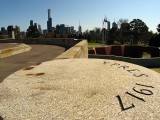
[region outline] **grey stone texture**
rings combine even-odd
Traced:
[[[81,120],[134,120],[160,120],[160,74],[146,68],[136,65],[129,63],[119,61],[98,59],[66,59],[64,60],[57,60],[45,62],[39,65],[35,66],[31,66],[23,69],[14,73],[5,79],[0,85],[0,115],[7,120]]]

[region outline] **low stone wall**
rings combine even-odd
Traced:
[[[58,59],[66,59],[81,58],[88,58],[88,44],[87,40],[82,40],[82,41],[78,43],[63,53],[57,57],[55,58]]]
[[[107,55],[91,55],[90,53],[89,58],[107,59],[116,60],[123,61],[139,65],[146,67],[160,67],[160,57],[146,58],[148,59],[144,58],[137,58],[125,57],[121,56]]]
[[[105,47],[95,47],[93,52],[93,50],[89,50],[89,53],[93,54],[102,55],[113,55],[126,57],[137,58],[141,58],[143,56],[143,52],[147,52],[151,54],[151,57],[160,57],[160,53],[159,48],[150,46],[146,47],[142,46],[109,46]]]
[[[72,38],[39,38],[41,39],[37,38],[39,39],[19,39],[11,40],[13,39],[5,40],[0,40],[0,43],[17,43],[34,44],[44,44],[55,45],[64,47],[68,50],[63,53],[56,58],[57,59],[63,59],[80,58],[88,58],[88,44],[87,40],[79,40]]]
[[[55,45],[60,46],[68,48],[73,46],[81,41],[82,40],[76,40],[73,38],[34,38],[36,39],[31,38],[27,38],[25,39],[14,39],[16,40],[10,39],[4,40],[0,40],[0,43],[18,43],[33,44],[40,44]]]
[[[0,58],[2,58],[14,55],[21,53],[26,52],[31,50],[31,47],[29,45],[21,44],[22,45],[18,45],[18,47],[15,47],[7,49],[0,50]]]

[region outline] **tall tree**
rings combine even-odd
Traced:
[[[38,30],[35,26],[29,26],[29,28],[27,30],[27,37],[32,38],[36,38],[40,36],[40,34]]]
[[[138,19],[132,19],[134,20],[130,22],[130,27],[131,33],[133,36],[134,44],[137,44],[140,38],[144,33],[148,32],[148,27],[147,26],[142,20]]]
[[[157,27],[157,31],[160,33],[160,23]]]
[[[122,23],[128,23],[128,19],[124,19],[123,18],[119,19],[117,23],[118,23],[118,24],[120,27]]]
[[[102,41],[101,40],[101,29],[97,27],[95,27],[94,30],[94,38],[96,42]]]
[[[120,37],[119,37],[121,44],[125,44],[123,43],[129,41],[130,25],[129,23],[122,23],[120,29]]]

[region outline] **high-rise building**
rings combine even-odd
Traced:
[[[75,32],[74,31],[74,26],[71,26],[71,33]]]
[[[107,28],[109,32],[110,28],[110,21],[107,22],[108,28]]]
[[[20,27],[16,25],[15,27],[15,31],[18,32],[20,32]]]
[[[37,29],[37,23],[34,23],[35,28]]]
[[[79,34],[82,33],[82,28],[80,24],[80,21],[79,23],[78,32]]]
[[[80,33],[82,33],[82,28],[79,24],[78,31]]]
[[[112,28],[118,28],[118,26],[114,21],[112,24]]]
[[[7,30],[5,30],[5,27],[1,27],[1,29],[2,35],[6,35],[7,34]]]
[[[41,25],[38,24],[38,30],[41,34],[42,32]]]
[[[33,26],[33,20],[30,20],[30,26]]]
[[[48,9],[48,15],[47,28],[48,31],[52,31],[52,19],[50,13],[51,15],[51,9]]]

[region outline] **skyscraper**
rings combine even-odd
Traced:
[[[37,23],[34,23],[35,28],[37,29]]]
[[[30,20],[30,26],[33,26],[33,20]]]
[[[51,9],[48,9],[48,17],[47,26],[47,30],[50,31],[52,30],[52,19],[50,13],[51,13]]]
[[[38,24],[38,30],[41,34],[42,32],[41,25]]]
[[[109,32],[110,28],[110,21],[108,21],[107,24],[108,24],[108,28],[107,28]]]
[[[79,34],[82,33],[82,28],[80,24],[80,21],[79,23],[78,32]]]
[[[118,24],[117,26],[116,22],[113,22],[112,24],[112,28],[118,28]]]

